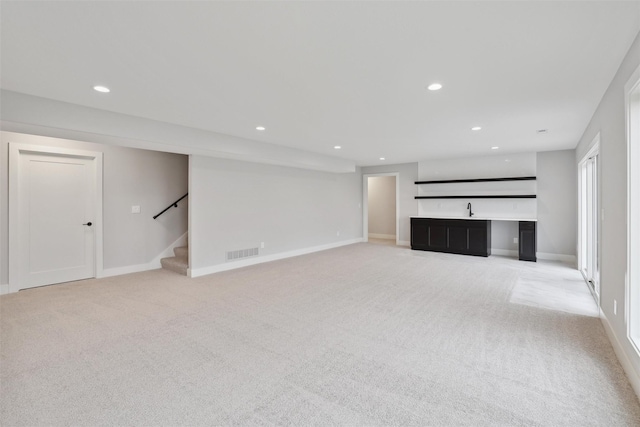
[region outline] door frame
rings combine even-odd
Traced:
[[[627,213],[626,218],[627,252],[625,282],[625,320],[627,332],[627,337],[635,351],[640,357],[640,304],[640,266],[632,261],[640,252],[640,244],[637,238],[640,234],[640,229],[638,223],[631,220],[640,210],[640,192],[638,186],[640,182],[640,172],[637,168],[637,164],[640,164],[640,147],[637,142],[640,141],[640,134],[637,129],[640,125],[637,114],[638,106],[633,103],[634,93],[640,89],[640,66],[638,66],[625,85],[625,108],[627,159]]]
[[[95,176],[93,193],[95,210],[95,234],[94,243],[95,247],[94,278],[102,277],[103,271],[103,153],[100,152],[21,143],[9,142],[9,255],[9,293],[21,290],[20,271],[20,245],[19,224],[22,219],[19,214],[20,160],[20,155],[26,153],[90,159],[94,161],[94,172]]]
[[[584,228],[588,225],[583,217],[583,212],[586,208],[583,194],[586,190],[584,181],[582,177],[583,167],[586,167],[586,162],[595,156],[600,157],[600,132],[598,132],[594,138],[587,152],[578,163],[577,171],[578,175],[578,248],[577,253],[578,269],[581,273],[598,306],[600,306],[600,277],[593,278],[599,283],[588,284],[590,279],[583,271],[587,260],[583,253],[586,249],[585,236],[583,232]],[[596,200],[595,211],[594,235],[596,240],[596,244],[594,249],[596,253],[595,261],[597,265],[592,266],[600,276],[601,242],[601,233],[600,190],[600,166],[601,162],[598,158],[595,171],[597,183],[597,187],[593,189],[594,191]],[[588,259],[589,254],[585,255]]]
[[[396,214],[395,229],[396,239],[395,244],[400,245],[399,224],[399,172],[389,172],[385,173],[363,174],[363,242],[368,242],[368,177],[395,176],[396,188],[395,206]]]

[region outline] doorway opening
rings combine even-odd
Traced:
[[[398,244],[399,240],[399,229],[398,222],[399,214],[398,209],[399,205],[398,201],[399,195],[399,173],[382,173],[380,174],[371,174],[363,175],[363,237],[365,242],[369,242],[393,244]]]
[[[600,136],[598,133],[593,142],[592,147],[587,154],[581,161],[578,168],[579,176],[579,269],[587,282],[598,304],[600,296],[599,268],[600,264],[599,243],[599,234],[600,230],[599,219],[599,154]]]

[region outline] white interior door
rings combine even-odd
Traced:
[[[18,164],[11,175],[16,181],[13,202],[17,202],[17,214],[12,217],[10,226],[16,234],[10,250],[17,255],[17,262],[11,265],[19,271],[11,277],[13,290],[96,277],[96,200],[96,157],[71,156],[54,153],[31,152],[26,150],[17,152],[11,159]]]

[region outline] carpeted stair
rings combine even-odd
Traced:
[[[189,254],[189,246],[183,246],[181,247],[177,247],[173,249],[175,256],[161,259],[161,264],[162,268],[167,269],[186,276],[187,274]]]

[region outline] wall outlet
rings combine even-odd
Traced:
[[[338,230],[336,235],[339,237],[340,235],[340,230],[339,232]]]
[[[518,243],[518,237],[514,237],[513,239],[513,243],[516,244]]]
[[[263,249],[265,248],[265,243],[263,242],[260,243],[260,248]]]
[[[614,315],[617,315],[617,300],[614,299],[613,309],[614,313]]]
[[[131,207],[131,213],[134,214],[139,214],[141,213],[141,209],[140,206],[136,205],[135,205]]]

